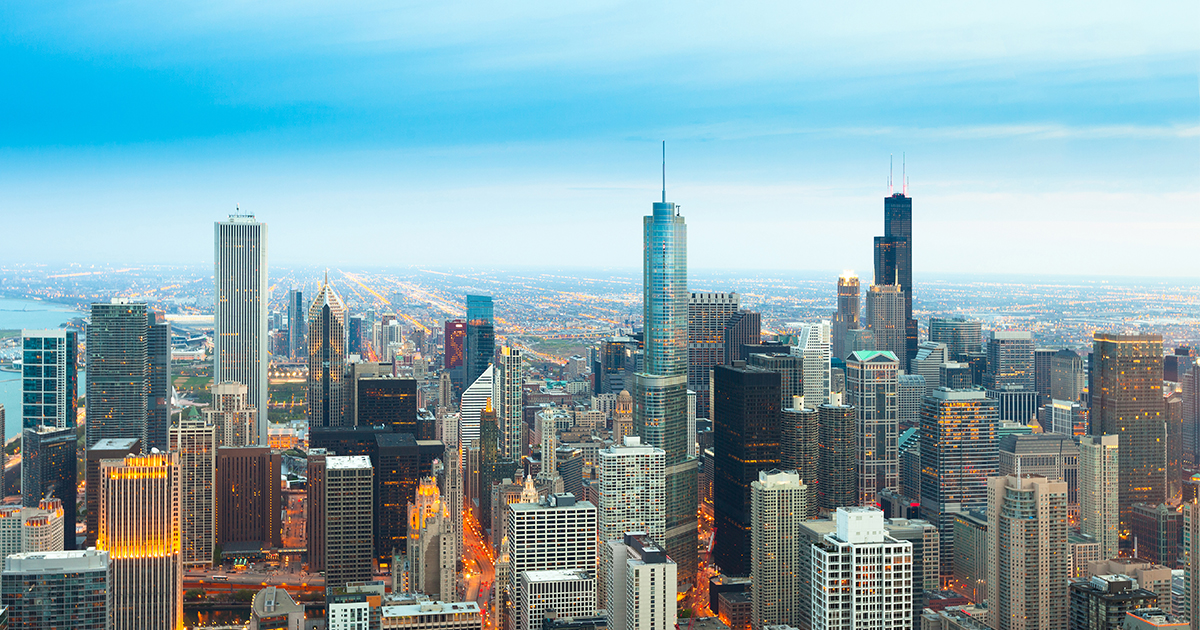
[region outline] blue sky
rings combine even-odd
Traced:
[[[890,153],[898,182],[904,154],[914,202],[915,262],[918,273],[1025,273],[1200,276],[1192,242],[1200,229],[1200,10],[1198,3],[1014,2],[1000,6],[974,3],[650,2],[496,3],[130,2],[3,3],[0,22],[0,200],[8,235],[0,259],[6,262],[210,262],[212,223],[239,204],[270,224],[272,259],[284,265],[637,266],[640,259],[640,218],[659,195],[659,140],[668,141],[667,190],[689,221],[690,264],[697,268],[869,270],[871,237],[880,231]],[[71,227],[61,243],[23,237],[49,222]]]

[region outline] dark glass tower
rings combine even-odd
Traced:
[[[307,321],[302,291],[298,289],[291,289],[288,293],[288,325],[289,355],[294,359],[307,357],[306,328]]]
[[[417,383],[414,379],[390,377],[370,377],[357,379],[358,401],[356,424],[362,426],[388,426],[393,432],[417,434]]]
[[[495,341],[493,301],[491,296],[467,295],[467,315],[465,349],[465,366],[464,383],[468,385],[475,382],[493,360],[495,352]]]
[[[148,402],[148,316],[146,303],[134,303],[118,298],[109,303],[92,304],[91,321],[87,329],[86,444],[89,448],[102,439],[136,438],[143,441],[147,422]],[[142,446],[147,452],[150,448],[142,441]]]
[[[143,441],[148,452],[153,447],[167,453],[170,445],[168,432],[171,420],[171,397],[172,383],[170,370],[171,354],[171,327],[162,314],[148,313],[147,370],[149,389],[148,395],[146,431]]]
[[[718,365],[713,369],[713,430],[715,462],[713,483],[715,540],[712,557],[725,575],[749,576],[750,570],[751,484],[759,479],[759,472],[779,468],[781,462],[780,373],[739,363],[730,366]]]
[[[63,528],[65,549],[76,549],[77,489],[77,435],[75,427],[59,428],[42,426],[24,429],[22,437],[22,505],[29,507],[37,507],[41,499],[51,497],[60,498],[64,507]]]
[[[818,506],[822,512],[834,512],[839,507],[856,506],[858,497],[856,459],[856,411],[853,406],[824,404],[818,408],[818,423],[819,451],[817,485]]]
[[[899,284],[904,294],[907,347],[906,357],[915,357],[917,348],[917,323],[912,317],[912,199],[902,193],[895,193],[885,198],[884,217],[884,235],[875,237],[874,246],[874,259],[875,285]]]
[[[839,276],[837,284],[837,310],[834,316],[832,333],[833,357],[844,360],[849,352],[845,347],[845,338],[848,330],[860,328],[861,301],[860,292],[860,282],[858,276],[848,275]]]

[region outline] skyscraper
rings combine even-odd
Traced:
[[[257,422],[258,410],[248,405],[248,387],[241,383],[227,382],[215,384],[213,390],[213,405],[203,411],[206,422],[214,426],[216,432],[217,446],[239,447],[257,444]]]
[[[662,539],[666,530],[666,479],[665,452],[659,448],[643,445],[638,437],[626,437],[623,445],[615,445],[598,451],[598,463],[600,476],[598,497],[600,553],[605,554],[611,551],[604,543],[620,539],[628,532],[645,532],[652,540]],[[612,559],[602,555],[599,564],[600,570],[599,581],[600,607],[605,608],[609,582],[608,568]]]
[[[465,366],[464,383],[473,383],[493,361],[495,350],[495,329],[493,302],[492,296],[466,295],[467,314],[465,348]]]
[[[1079,475],[1080,528],[1083,533],[1091,536],[1101,543],[1102,558],[1116,558],[1119,547],[1119,435],[1114,435],[1100,436],[1084,436],[1080,438]]]
[[[369,458],[365,456],[327,456],[325,460],[324,481],[324,513],[316,515],[323,520],[325,553],[324,566],[327,588],[343,587],[348,582],[358,582],[370,579],[373,555],[373,469]]]
[[[818,414],[818,410],[806,406],[798,409],[793,407],[781,409],[781,470],[795,470],[803,482],[813,487],[814,495],[809,503],[810,514],[816,514],[815,484],[819,477],[818,469],[820,456],[820,445]]]
[[[819,322],[803,324],[799,330],[799,344],[792,348],[792,353],[801,356],[803,360],[803,381],[805,404],[811,407],[818,407],[830,401],[831,384],[830,340],[831,328],[828,320]]]
[[[444,327],[444,368],[450,373],[452,381],[459,391],[465,388],[466,340],[467,321],[460,319],[446,320]]]
[[[499,397],[493,404],[497,411],[501,435],[501,443],[503,458],[509,461],[519,461],[522,454],[521,439],[521,430],[523,418],[523,395],[522,354],[519,348],[504,346],[500,352],[497,376],[499,380]]]
[[[667,532],[664,543],[667,554],[677,561],[680,582],[690,583],[695,575],[697,563],[697,460],[687,458],[687,440],[688,310],[686,225],[675,204],[667,202],[664,188],[662,201],[654,203],[651,215],[644,217],[643,305],[644,311],[644,367],[634,378],[634,424],[644,443],[665,450],[667,466]]]
[[[688,388],[696,393],[696,417],[710,418],[710,371],[714,366],[726,363],[724,337],[726,326],[739,307],[739,297],[737,293],[692,292],[689,299],[688,312]]]
[[[388,426],[393,432],[418,434],[417,411],[417,383],[416,379],[385,376],[355,379],[357,397],[355,426]]]
[[[613,575],[605,601],[612,602],[607,609],[610,630],[668,630],[676,626],[677,612],[674,602],[676,598],[677,565],[650,536],[643,532],[626,532],[622,539],[608,541],[601,546],[610,548],[606,555],[610,560],[608,574]]]
[[[779,392],[780,374],[759,368],[748,367],[739,362],[729,366],[716,366],[713,375],[713,421],[715,464],[713,484],[715,540],[712,553],[714,561],[726,575],[748,576],[750,569],[751,484],[758,480],[759,472],[779,468],[781,458]]]
[[[37,507],[42,499],[52,497],[60,499],[64,507],[64,549],[76,549],[77,489],[77,433],[74,427],[60,429],[46,426],[24,429],[22,436],[22,506]]]
[[[825,513],[832,513],[840,507],[856,505],[858,499],[855,436],[856,414],[854,406],[825,404],[818,408],[820,446],[817,482],[817,500],[820,510]]]
[[[183,414],[170,430],[170,450],[178,454],[180,471],[179,484],[181,545],[182,562],[185,567],[198,566],[209,566],[213,563],[216,538],[216,455],[217,448],[216,427],[200,417],[192,407],[189,413]]]
[[[1067,488],[1065,482],[1027,475],[994,477],[987,480],[987,508],[989,549],[988,576],[988,620],[994,630],[1061,630],[1067,628],[1068,608]]]
[[[86,446],[90,447],[100,440],[108,438],[135,438],[145,443],[148,403],[148,366],[147,353],[148,321],[146,304],[134,303],[122,298],[115,298],[109,303],[93,304],[87,333],[86,412]]]
[[[908,370],[908,360],[907,331],[904,317],[906,297],[899,284],[877,284],[871,286],[866,296],[866,327],[872,330],[875,350],[892,352],[896,357],[902,369]],[[914,343],[914,355],[916,350]]]
[[[936,389],[940,384],[941,367],[950,360],[948,346],[943,342],[926,341],[919,344],[916,355],[910,359],[910,373],[921,376],[925,379],[927,390]]]
[[[804,545],[799,527],[809,514],[809,488],[795,472],[773,470],[760,472],[757,480],[751,484],[751,576],[753,581],[752,598],[752,627],[760,629],[765,626],[781,625],[799,626],[800,621],[800,599],[807,595],[802,588],[800,553],[812,553],[808,545]]]
[[[811,547],[812,562],[811,569],[812,628],[851,630],[858,628],[910,628],[912,617],[913,548],[911,542],[896,540],[885,531],[883,512],[875,508],[851,507],[836,509],[836,533],[830,533]],[[854,603],[872,601],[877,597],[891,601],[863,605]]]
[[[1051,374],[1050,379],[1051,399],[1072,402],[1079,402],[1086,383],[1086,372],[1083,359],[1077,352],[1065,348],[1056,352],[1051,359]]]
[[[171,327],[163,314],[150,312],[147,316],[148,327],[147,342],[147,375],[148,387],[146,432],[143,442],[147,451],[154,448],[164,451],[168,450],[172,405],[172,382],[170,369],[172,344],[171,339]]]
[[[111,627],[115,630],[174,630],[182,624],[182,570],[178,455],[171,453],[153,453],[101,461],[100,519],[97,549],[110,553],[112,572],[109,593]]]
[[[847,402],[856,408],[856,429],[858,484],[858,505],[873,506],[879,503],[879,493],[885,490],[899,491],[898,418],[897,378],[900,365],[896,357],[890,352],[859,352],[850,353],[846,362]]]
[[[100,495],[99,491],[102,487],[101,462],[107,459],[123,459],[128,455],[142,452],[139,438],[126,438],[124,439],[110,439],[102,440],[86,450],[85,457],[85,487],[95,491],[85,492],[86,524],[86,542],[83,548],[94,547],[99,533]]]
[[[59,329],[55,330],[22,330],[23,362],[23,428],[42,426],[61,428],[75,427],[77,418],[77,357],[78,335],[74,330]]]
[[[345,389],[345,330],[347,309],[342,299],[329,283],[326,273],[326,278],[309,310],[308,321],[309,365],[307,407],[311,427],[333,427],[353,424],[353,418],[348,421],[343,417],[348,393]]]
[[[939,388],[924,399],[920,431],[920,450],[921,468],[920,489],[921,517],[939,527],[941,546],[941,576],[952,574],[954,553],[953,519],[956,513],[987,507],[987,479],[998,474],[998,413],[996,401],[987,398],[982,390],[953,390]]]
[[[900,319],[903,332],[901,336],[905,341],[904,353],[896,352],[902,368],[907,369],[907,360],[915,355],[917,344],[917,322],[912,317],[912,199],[902,192],[892,194],[884,200],[884,236],[875,238],[874,266],[875,278],[874,285],[898,285],[904,302]],[[895,350],[890,347],[876,347],[881,350]]]
[[[982,351],[982,339],[981,322],[962,318],[945,319],[941,318],[930,318],[929,341],[940,342],[947,344],[950,359],[957,361],[965,361],[968,354],[974,354]]]
[[[307,312],[302,292],[298,287],[288,290],[287,302],[289,356],[293,359],[304,359],[307,355]]]
[[[845,349],[846,334],[848,330],[860,328],[861,301],[860,292],[860,282],[857,276],[847,273],[839,277],[837,283],[837,310],[834,316],[832,334],[833,356],[839,359],[844,359],[849,352]]]
[[[282,507],[280,484],[281,454],[267,447],[249,446],[245,447],[222,447],[215,449],[216,473],[217,542],[224,548],[234,543],[258,542],[271,547],[281,547],[281,529],[280,514]]]
[[[1035,386],[1034,359],[1034,343],[1030,331],[993,331],[987,347],[987,369],[983,378],[983,385],[988,391],[988,395],[999,402],[1001,420],[1026,424],[1037,414],[1038,396]]]
[[[268,408],[267,372],[269,367],[268,342],[268,304],[270,288],[268,278],[268,225],[256,221],[253,214],[234,214],[225,222],[216,222],[214,226],[216,307],[214,318],[214,383],[232,381],[247,384],[250,403],[264,414],[258,430],[258,443],[267,444],[267,424],[264,411]],[[143,446],[148,449],[152,446],[144,441]]]
[[[1166,430],[1163,411],[1162,381],[1162,341],[1160,335],[1125,335],[1094,333],[1093,387],[1091,393],[1090,435],[1119,435],[1118,455],[1120,476],[1119,496],[1122,531],[1127,529],[1129,514],[1134,503],[1160,504],[1166,499]]]
[[[61,551],[12,554],[4,558],[4,570],[0,582],[0,604],[7,608],[9,627],[15,629],[54,628],[69,628],[73,630],[105,630],[109,629],[109,597],[112,574],[108,552],[92,549],[84,551]]]
[[[741,353],[741,346],[746,345],[753,345],[761,343],[761,313],[742,309],[732,315],[726,324],[723,334],[723,341],[725,345],[725,359],[727,363],[736,360],[745,360]]]
[[[804,357],[792,354],[773,353],[769,354],[754,353],[749,355],[745,361],[748,366],[756,367],[779,373],[780,377],[781,408],[787,408],[793,405],[794,397],[804,397]],[[805,405],[809,400],[805,398]]]
[[[464,392],[461,400],[458,433],[458,447],[465,462],[466,451],[473,441],[478,440],[481,432],[480,425],[480,417],[489,400],[495,399],[495,373],[494,366],[488,364],[484,370],[471,384]]]
[[[588,501],[578,502],[573,496],[565,494],[552,494],[535,503],[514,503],[509,506],[505,528],[509,549],[510,567],[505,582],[495,584],[500,591],[503,611],[503,630],[517,630],[519,615],[516,604],[521,601],[521,576],[523,572],[554,569],[565,570],[594,570],[597,556],[597,508]],[[555,554],[547,553],[547,549],[555,549]]]

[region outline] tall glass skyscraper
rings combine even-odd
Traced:
[[[103,438],[134,438],[144,441],[148,408],[148,315],[146,303],[134,303],[122,298],[115,298],[109,303],[92,304],[90,323],[87,330],[86,445],[89,449]]]
[[[215,222],[215,290],[216,304],[214,322],[214,383],[234,381],[248,385],[249,402],[259,411],[258,443],[267,444],[268,374],[268,307],[269,289],[267,267],[267,225],[256,221],[254,215],[230,215],[228,222]]]
[[[492,296],[467,295],[467,321],[465,345],[465,362],[464,385],[474,383],[480,376],[492,361],[495,350],[494,313]]]
[[[912,199],[901,192],[885,197],[884,235],[874,238],[874,259],[875,285],[899,285],[904,297],[903,334],[906,344],[906,351],[902,356],[909,358],[915,356],[917,344],[917,322],[912,316]],[[907,361],[897,352],[897,357],[902,359],[901,367],[907,369]]]
[[[697,564],[697,459],[687,457],[688,304],[690,297],[687,287],[686,225],[675,204],[667,202],[664,189],[662,201],[653,204],[652,215],[644,217],[644,368],[634,376],[634,423],[644,443],[663,449],[666,453],[667,481],[666,552],[677,562],[679,582],[686,584],[694,580]]]
[[[23,428],[33,428],[43,426],[66,428],[76,426],[77,401],[77,334],[74,330],[57,329],[53,330],[23,330]]]
[[[347,392],[345,388],[345,332],[347,309],[343,300],[332,287],[326,278],[309,310],[308,321],[308,395],[307,399],[310,427],[331,427],[355,424],[353,419],[344,419],[344,409]],[[267,425],[260,410],[260,425]]]

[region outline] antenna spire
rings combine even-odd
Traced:
[[[662,203],[666,204],[665,181],[665,139],[662,143]]]
[[[906,165],[906,154],[902,152],[902,194],[907,195],[907,188]]]
[[[893,192],[893,180],[894,162],[894,158],[893,154],[889,154],[889,167],[888,188],[888,192],[890,197]]]

